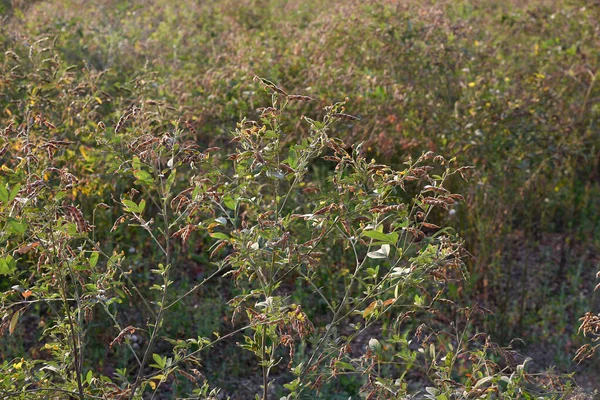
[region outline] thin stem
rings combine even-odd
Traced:
[[[129,274],[125,272],[120,263],[115,263],[115,265],[121,273],[125,278],[129,284],[140,298],[145,306],[154,318],[156,319],[156,314],[146,299],[129,276]],[[87,237],[88,244],[89,242],[94,248],[97,251],[105,257],[105,258],[110,260],[111,257]]]
[[[307,277],[302,271],[299,271],[299,275],[305,279],[314,289],[321,298],[326,304],[327,306],[331,311],[331,312],[335,313],[335,309],[326,297],[322,292],[315,284],[312,280]]]
[[[69,306],[65,300],[64,304],[64,308],[67,318],[71,335],[72,346],[74,358],[74,366],[80,399],[84,400],[84,389],[83,389],[81,372],[80,363],[81,359],[80,356],[78,343],[77,338],[75,333],[75,329]],[[66,291],[66,287],[63,286],[66,285],[63,276],[63,281],[61,285],[64,293]]]
[[[318,241],[314,244],[311,250],[304,255],[308,256],[311,255],[322,241],[323,241],[334,228],[339,218],[340,217],[336,217],[333,223],[325,233],[319,237]],[[300,262],[289,269],[281,276],[274,282],[274,287],[280,283],[290,274],[299,268],[304,263]]]
[[[266,336],[267,326],[263,324],[262,331],[262,339],[261,343],[262,353],[262,364],[263,386],[263,394],[262,399],[267,400],[268,396],[268,367],[266,361]]]
[[[112,320],[115,325],[116,328],[121,332],[123,329],[116,319],[115,317],[110,311],[105,303],[102,303],[103,306],[107,314]],[[139,367],[142,365],[140,360],[138,356],[135,352],[135,351],[129,342],[126,343],[132,353],[137,362]]]
[[[59,284],[61,290],[62,302],[64,310],[68,323],[71,337],[70,339],[74,358],[73,362],[75,371],[79,397],[82,400],[84,400],[84,392],[81,373],[81,362],[80,349],[75,330],[75,327],[71,313],[69,304],[67,300],[67,296],[68,292],[66,280],[62,269],[58,268],[59,272],[58,276],[60,280]],[[52,246],[52,254],[54,261],[54,265],[58,267],[58,263],[59,257],[57,253],[57,245],[58,241],[54,236],[54,231],[51,220],[49,227],[50,229],[49,237],[50,235]],[[79,301],[75,295],[79,310]]]
[[[253,324],[249,324],[220,337],[207,345],[196,350],[190,353],[178,360],[174,361],[172,365],[167,368],[162,369],[154,372],[145,378],[150,378],[164,373],[168,368],[172,368],[181,363],[195,356],[202,351],[214,346],[218,343],[254,326]],[[265,324],[272,322],[270,321],[265,321]]]
[[[160,169],[160,166],[154,166],[154,171],[160,178],[159,190],[161,201],[161,211],[163,219],[164,231],[165,247],[163,247],[151,231],[148,226],[142,225],[150,234],[165,256],[165,266],[166,270],[162,272],[163,278],[163,288],[161,298],[160,306],[150,338],[142,359],[136,378],[131,388],[130,400],[133,400],[137,388],[140,384],[143,376],[143,370],[153,349],[155,341],[161,328],[163,317],[165,310],[165,304],[169,283],[169,274],[171,258],[170,233],[168,220],[167,197],[162,174],[156,169]]]
[[[216,270],[214,273],[207,277],[201,282],[197,284],[192,288],[172,302],[172,303],[165,307],[163,308],[166,310],[172,307],[178,303],[183,299],[195,291],[217,275],[221,274],[226,267],[224,267]]]
[[[77,344],[79,358],[77,364],[76,364],[78,380],[80,383],[83,372],[83,368],[84,358],[82,329],[83,325],[83,316],[81,300],[77,284],[77,280],[74,275],[73,270],[69,261],[67,260],[66,262],[71,279],[73,283],[74,297],[76,299],[77,313],[77,322],[78,326],[77,333]],[[68,304],[65,300],[64,304],[68,306]],[[79,389],[82,391],[82,387]]]
[[[332,331],[339,321],[339,317],[349,298],[351,293],[352,293],[357,274],[362,268],[365,262],[366,256],[360,263],[356,249],[355,241],[351,243],[355,257],[356,267],[352,277],[343,298],[336,311],[332,319],[332,321],[327,327],[326,331],[306,364],[302,368],[300,375],[302,379],[306,378],[306,375],[312,365],[315,358],[319,353],[322,348],[328,341]]]

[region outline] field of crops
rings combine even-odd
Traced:
[[[100,0],[0,1],[0,398],[35,399],[408,399],[588,399],[599,386],[600,288],[600,128],[600,3],[580,0],[557,1],[225,0]]]

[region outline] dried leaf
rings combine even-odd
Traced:
[[[40,245],[40,242],[38,241],[32,243],[19,247],[16,251],[20,254],[24,254],[35,248]]]
[[[375,310],[377,306],[377,301],[373,301],[367,308],[366,307],[362,314],[363,316],[363,318],[368,318]]]
[[[9,326],[9,333],[12,335],[16,327],[20,314],[20,310],[16,312],[15,312],[12,317]]]

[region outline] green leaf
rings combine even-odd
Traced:
[[[229,237],[229,236],[224,233],[218,232],[214,232],[210,234],[210,236],[216,239],[227,240],[231,239]]]
[[[283,385],[286,389],[287,389],[293,392],[294,391],[298,389],[300,385],[300,379],[298,378],[290,382]]]
[[[236,208],[236,201],[232,196],[228,195],[223,197],[223,204],[228,208],[231,210],[235,210]]]
[[[176,175],[177,170],[175,169],[173,169],[169,175],[168,179],[167,177],[165,192],[169,193],[174,183]]]
[[[124,199],[122,199],[123,206],[124,204],[126,208],[125,209],[126,212],[131,212],[138,213],[141,211],[140,210],[137,204],[134,202],[130,200]]]
[[[138,207],[140,213],[142,213],[144,210],[146,205],[146,201],[143,199],[142,199],[139,204]]]
[[[289,152],[287,162],[290,167],[294,169],[298,166],[298,155],[295,149],[293,147]]]
[[[96,266],[99,258],[99,253],[97,252],[92,252],[91,256],[90,257],[89,264],[90,262],[90,267],[93,268]]]
[[[0,202],[5,203],[5,204],[9,203],[9,195],[8,191],[4,185],[0,185]]]
[[[153,179],[151,175],[151,174],[144,170],[138,170],[134,172],[134,175],[137,179],[136,183],[140,183],[146,185],[152,185],[153,183]]]
[[[12,256],[8,255],[3,259],[0,259],[0,275],[8,275],[13,273],[16,268],[16,262]]]
[[[414,296],[414,304],[418,306],[422,306],[424,303],[424,297],[422,297],[417,294],[417,295]]]
[[[162,369],[165,366],[166,362],[166,356],[164,359],[159,355],[155,353],[152,356],[158,367]]]
[[[68,194],[64,191],[61,191],[57,192],[54,198],[54,201],[57,202],[59,202]]]
[[[10,195],[8,201],[8,203],[12,202],[15,199],[19,192],[21,188],[21,185],[17,184],[11,190]]]
[[[386,234],[376,231],[363,231],[362,236],[366,236],[366,237],[374,239],[383,243],[384,244],[388,244],[395,245],[398,240],[399,235],[395,232],[393,232]]]
[[[19,235],[23,235],[26,231],[26,225],[23,223],[13,218],[9,218],[7,222],[7,226],[6,229],[11,233]]]
[[[86,375],[85,381],[86,381],[88,385],[91,385],[93,377],[92,369],[91,371],[90,369]]]
[[[274,139],[278,137],[279,136],[275,131],[271,130],[268,130],[264,132],[264,137],[270,139]]]
[[[69,235],[75,236],[79,234],[78,228],[76,223],[67,223],[65,226],[66,229]]]
[[[340,361],[337,361],[335,364],[336,367],[339,368],[351,371],[355,371],[356,370],[354,366],[352,364]]]
[[[132,161],[132,168],[135,170],[140,170],[141,168],[141,163],[139,158],[138,157],[134,157]]]
[[[98,291],[98,288],[96,284],[90,283],[86,283],[88,284],[85,284],[86,289],[92,292],[94,292]]]

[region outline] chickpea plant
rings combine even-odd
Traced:
[[[43,335],[45,356],[5,360],[1,366],[0,395],[26,399],[55,397],[123,399],[158,398],[171,392],[174,382],[187,381],[196,398],[215,398],[217,391],[200,372],[202,361],[218,343],[234,340],[257,361],[262,387],[255,398],[267,400],[280,391],[287,400],[312,395],[340,375],[353,375],[363,380],[362,391],[367,398],[400,398],[409,393],[405,375],[416,363],[427,360],[434,385],[427,393],[440,399],[456,390],[452,372],[462,353],[461,336],[437,350],[432,341],[428,346],[429,358],[410,348],[406,334],[381,336],[382,328],[397,329],[420,314],[434,313],[447,280],[462,278],[462,243],[450,228],[442,228],[431,221],[464,199],[444,188],[451,176],[463,176],[466,168],[431,152],[406,162],[406,168],[399,171],[367,159],[361,144],[348,145],[330,134],[337,123],[352,123],[359,119],[345,112],[346,101],[326,107],[320,119],[303,118],[311,133],[297,143],[289,143],[281,117],[289,108],[312,103],[310,96],[290,95],[268,80],[257,78],[255,82],[271,93],[271,106],[261,109],[258,121],[243,119],[232,134],[233,152],[228,154],[215,147],[203,149],[185,136],[194,127],[174,121],[166,133],[147,103],[129,106],[115,125],[113,132],[100,123],[95,139],[105,151],[105,180],[114,179],[119,195],[96,204],[90,216],[83,213],[81,199],[75,191],[78,180],[63,157],[73,142],[47,139],[52,124],[41,117],[27,116],[24,124],[3,129],[1,139],[8,152],[0,180],[0,274],[12,284],[1,296],[2,333],[13,335],[29,309],[42,307],[47,313]],[[229,304],[232,329],[209,336],[183,337],[165,321],[174,309],[217,279],[231,281]],[[101,318],[110,325],[110,350],[124,359],[112,374],[104,373],[86,361],[91,350],[87,347],[92,322]],[[184,291],[178,285],[183,256],[194,241],[209,243],[206,256],[214,262],[214,268]],[[97,232],[95,222],[101,213],[115,215],[110,232]],[[295,293],[295,285],[307,286],[314,297],[307,305]],[[138,260],[121,250],[130,246],[142,252]],[[119,236],[125,231],[138,243],[118,243]],[[321,283],[325,276],[336,290],[325,290]],[[288,381],[275,387],[274,372]],[[315,179],[318,169],[326,171],[327,179]],[[472,365],[478,372],[488,365],[481,361]],[[495,370],[480,376],[501,379]],[[402,348],[395,355],[386,352],[395,346]]]

